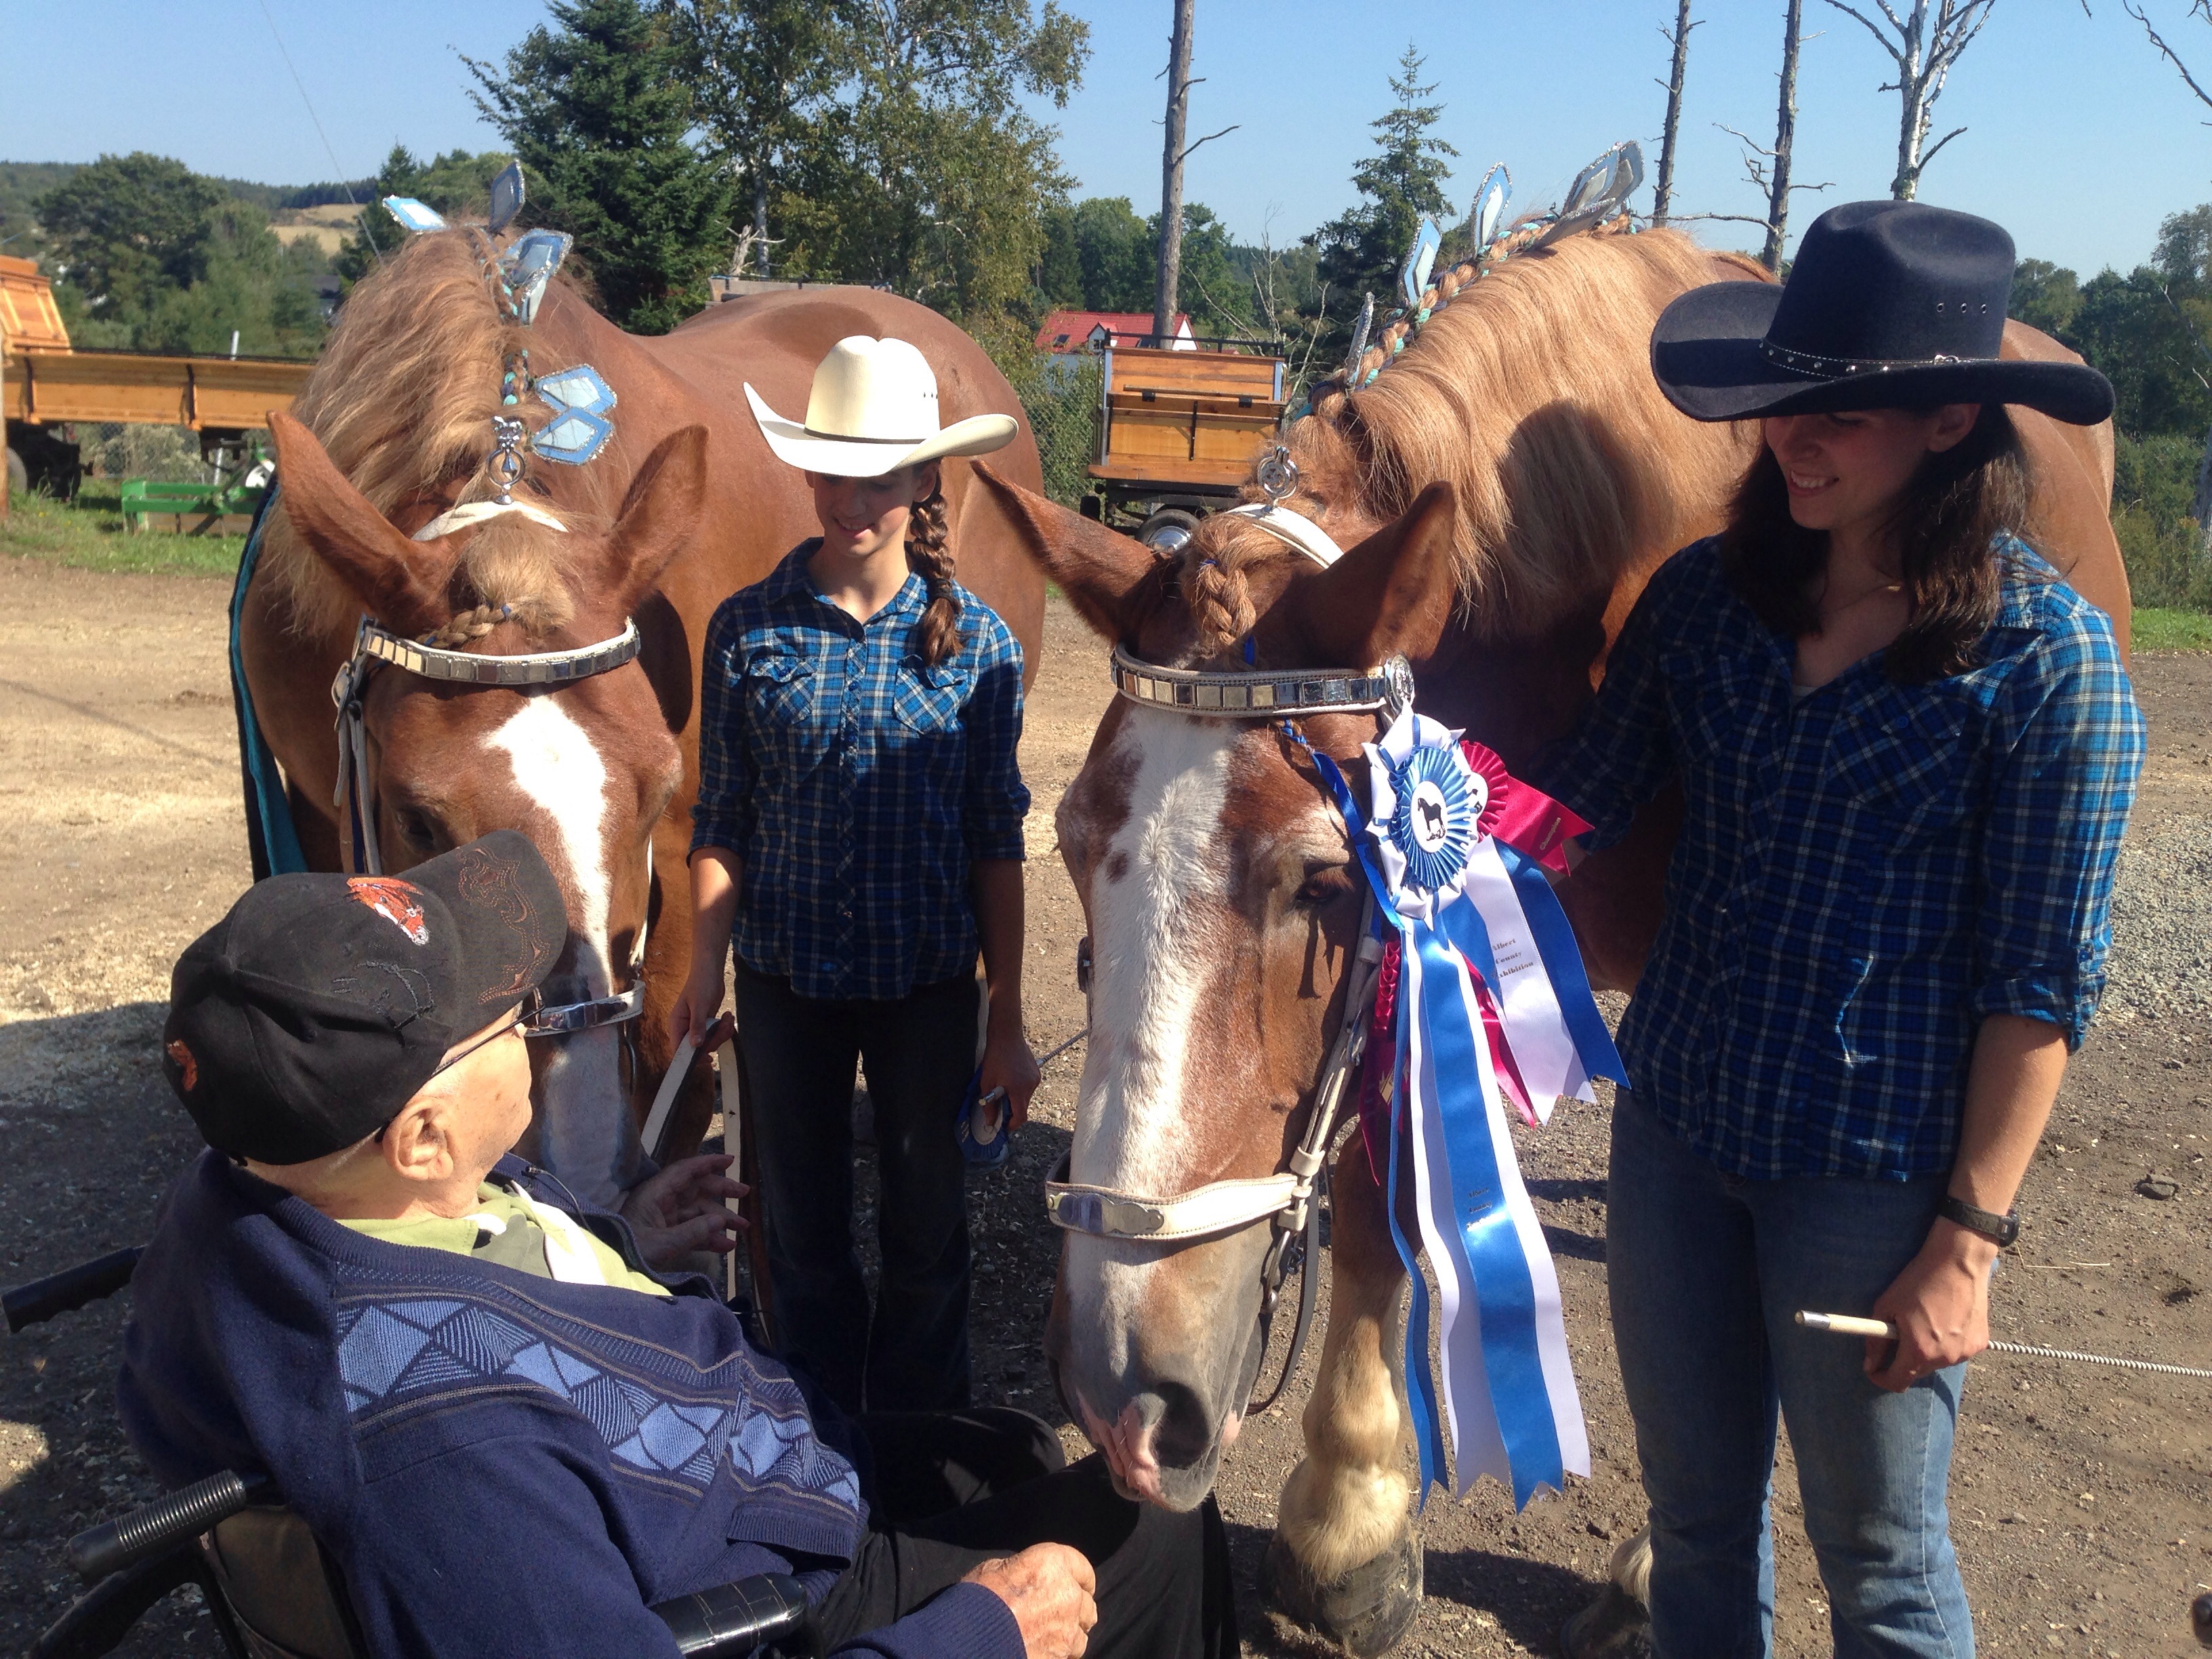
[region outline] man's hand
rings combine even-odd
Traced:
[[[640,1253],[650,1266],[665,1270],[680,1268],[685,1255],[703,1249],[726,1254],[736,1249],[736,1236],[747,1224],[724,1205],[726,1199],[743,1197],[750,1189],[726,1176],[734,1160],[729,1154],[703,1154],[673,1163],[625,1194],[618,1209],[636,1236]]]
[[[1035,1544],[1015,1556],[985,1562],[967,1574],[963,1582],[979,1583],[1005,1601],[1018,1620],[1027,1659],[1078,1659],[1087,1645],[1088,1633],[1097,1622],[1095,1571],[1085,1557],[1070,1547],[1054,1543]]]
[[[1041,1080],[1041,1072],[1024,1031],[1018,1013],[1002,1017],[994,1011],[988,1022],[978,1092],[986,1096],[996,1088],[1005,1090],[1005,1107],[1011,1111],[1011,1127],[1018,1129],[1025,1126],[1028,1105]]]
[[[1920,1251],[1872,1307],[1871,1316],[1892,1322],[1900,1334],[1895,1339],[1867,1337],[1863,1365],[1869,1379],[1887,1390],[1899,1393],[1923,1376],[1972,1358],[1988,1346],[1989,1273],[1998,1248],[1984,1237],[1938,1218]]]

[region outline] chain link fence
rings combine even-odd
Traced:
[[[186,428],[138,424],[79,422],[75,427],[85,477],[106,480],[142,479],[167,483],[209,482],[214,475],[201,458],[199,434]]]
[[[1086,471],[1097,459],[1103,371],[1102,359],[1091,354],[1031,354],[1026,362],[1016,362],[1008,375],[1022,404],[1038,449],[1046,494],[1058,504],[1072,508],[1095,487]]]

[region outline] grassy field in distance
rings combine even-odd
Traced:
[[[0,555],[40,558],[74,567],[100,571],[228,575],[234,572],[245,543],[242,537],[192,536],[155,531],[133,534],[126,530],[112,482],[88,482],[75,503],[62,503],[40,494],[10,493],[9,515],[0,522]]]

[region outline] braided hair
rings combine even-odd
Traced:
[[[932,667],[941,664],[958,649],[962,642],[958,623],[963,605],[953,587],[955,561],[949,545],[949,526],[941,482],[930,495],[913,505],[904,547],[909,568],[922,577],[929,597],[920,624],[922,660]]]

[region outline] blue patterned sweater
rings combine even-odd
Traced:
[[[539,1279],[457,1254],[385,1243],[350,1231],[210,1151],[170,1190],[137,1274],[118,1394],[126,1432],[160,1479],[174,1486],[227,1468],[269,1473],[339,1566],[371,1653],[381,1659],[482,1659],[485,1654],[674,1656],[674,1640],[647,1604],[763,1571],[794,1571],[817,1601],[854,1553],[867,1514],[854,1466],[816,1434],[801,1388],[779,1364],[755,1351],[702,1278],[670,1279],[675,1297]],[[1018,1658],[1023,1648],[1013,1615],[989,1590],[962,1583],[897,1624],[837,1650],[887,1659]],[[498,1170],[586,1222],[634,1261],[625,1224],[538,1182],[511,1157]]]

